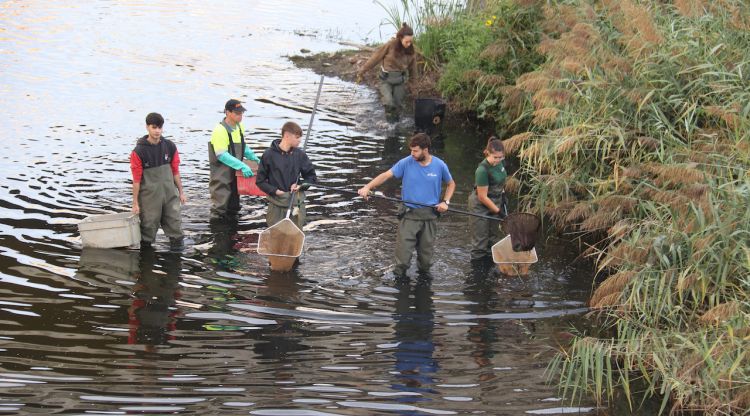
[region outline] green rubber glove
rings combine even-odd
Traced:
[[[244,177],[249,177],[253,176],[252,170],[246,165],[244,163],[227,152],[220,154],[217,158],[218,160],[233,169],[241,171]]]
[[[249,146],[245,146],[244,157],[249,160],[255,161],[256,163],[260,163],[260,160]]]

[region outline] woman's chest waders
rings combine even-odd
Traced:
[[[182,237],[181,224],[179,192],[174,182],[174,177],[169,163],[157,167],[144,169],[140,187],[139,198],[141,229],[141,240],[148,242],[153,242],[160,224],[168,237],[173,238]]]
[[[406,94],[405,85],[407,78],[406,71],[385,71],[381,70],[379,77],[381,81],[380,84],[380,89],[382,97],[382,102],[386,109],[387,110],[396,111],[400,111],[403,100]]]

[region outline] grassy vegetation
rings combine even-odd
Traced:
[[[715,415],[744,414],[750,407],[750,89],[750,5],[744,0],[602,1],[569,0],[549,1],[490,0],[481,11],[462,10],[449,18],[427,24],[416,41],[430,66],[440,69],[439,89],[452,100],[452,110],[470,110],[495,121],[499,132],[507,132],[506,150],[519,156],[524,186],[519,196],[525,209],[543,213],[557,228],[589,244],[586,254],[595,257],[599,276],[609,276],[592,292],[592,317],[602,329],[596,336],[583,333],[561,351],[550,367],[551,377],[558,377],[564,397],[574,401],[585,396],[606,403],[619,390],[637,407],[632,391],[634,385],[647,385],[646,396],[663,397],[662,412],[696,410]]]

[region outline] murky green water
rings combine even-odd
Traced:
[[[204,2],[0,1],[0,128],[2,135],[0,162],[0,413],[79,414],[253,414],[260,415],[473,414],[512,415],[577,413],[586,409],[566,408],[542,374],[557,343],[556,335],[580,317],[590,286],[587,270],[574,267],[575,249],[552,239],[537,246],[541,260],[527,279],[500,277],[490,270],[470,268],[466,218],[448,215],[442,221],[432,284],[398,285],[388,275],[396,222],[391,202],[361,200],[318,190],[310,194],[305,252],[299,267],[290,274],[271,273],[264,258],[232,248],[264,229],[264,201],[244,196],[242,217],[237,227],[209,228],[208,172],[206,143],[227,98],[234,97],[248,101],[249,144],[261,152],[289,119],[306,127],[316,90],[317,74],[295,68],[284,56],[305,48],[315,51],[339,49],[335,40],[378,41],[382,10],[370,1],[342,2],[322,0],[306,2],[252,1]],[[159,111],[166,117],[165,134],[177,143],[183,162],[181,171],[189,201],[183,210],[183,225],[192,244],[182,256],[166,253],[162,243],[154,255],[122,250],[81,250],[76,223],[89,215],[130,209],[129,153],[149,111]],[[400,158],[411,126],[387,127],[373,91],[334,79],[326,80],[308,150],[323,183],[353,190]],[[465,203],[483,139],[453,128],[435,151],[447,161],[459,185],[454,205]],[[393,196],[397,182],[382,189]]]

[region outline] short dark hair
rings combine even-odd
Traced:
[[[417,146],[421,149],[429,149],[431,146],[431,139],[427,134],[423,133],[418,133],[411,137],[409,144],[409,147],[412,148]]]
[[[301,127],[296,123],[290,121],[285,123],[282,127],[281,133],[283,137],[285,132],[288,132],[298,136],[302,136],[302,131]]]
[[[148,125],[154,125],[159,127],[163,127],[164,122],[164,118],[158,113],[152,112],[147,115],[145,121],[147,126]]]

